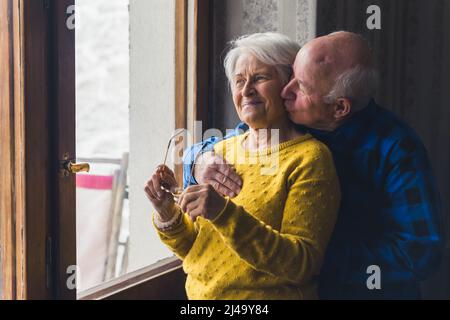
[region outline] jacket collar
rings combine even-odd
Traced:
[[[330,143],[337,143],[352,142],[356,140],[362,136],[369,126],[369,122],[375,117],[377,105],[373,98],[366,107],[361,110],[357,112],[349,119],[339,127],[333,131],[329,131],[319,130],[302,126],[298,127],[305,129],[315,137],[325,142]]]

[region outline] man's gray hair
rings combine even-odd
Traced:
[[[296,56],[300,49],[300,45],[283,34],[270,32],[259,33],[243,36],[235,40],[230,42],[230,50],[225,57],[224,64],[226,74],[231,87],[233,89],[233,81],[236,64],[240,56],[244,54],[250,54],[263,63],[275,67],[281,79],[283,86],[288,83],[292,74],[292,65]]]
[[[378,73],[376,69],[371,67],[364,67],[360,65],[344,72],[337,78],[333,87],[329,93],[324,98],[324,102],[329,104],[333,103],[340,98],[347,98],[352,101],[354,111],[360,110],[366,106],[374,95],[378,84]]]

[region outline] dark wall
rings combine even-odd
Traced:
[[[318,0],[317,33],[322,35],[339,30],[353,31],[363,34],[372,44],[381,79],[376,98],[379,103],[402,117],[418,132],[427,148],[437,177],[443,202],[444,226],[446,234],[450,234],[450,108],[450,0],[441,0]],[[425,298],[450,298],[450,274],[449,241],[447,240],[446,256],[439,271],[423,285]],[[377,5],[381,8],[382,22],[382,30],[367,30],[366,21],[369,16],[366,12],[369,5]]]
[[[240,122],[236,112],[232,99],[231,91],[229,88],[223,65],[224,60],[227,50],[227,44],[232,40],[242,35],[242,6],[241,1],[233,1],[213,0],[212,13],[211,13],[213,22],[211,27],[212,37],[211,44],[212,64],[210,70],[210,91],[209,116],[209,127],[219,129],[224,132],[228,129],[232,129]]]

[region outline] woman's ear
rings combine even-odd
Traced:
[[[337,121],[342,120],[343,120],[351,114],[352,110],[352,105],[351,101],[347,98],[338,98],[336,101],[335,108],[335,112],[334,116]]]

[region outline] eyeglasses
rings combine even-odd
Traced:
[[[163,164],[165,169],[168,156],[168,155],[172,142],[178,137],[177,143],[181,142],[184,138],[181,134],[184,133],[184,129],[181,129],[173,135],[170,139],[168,143]],[[183,188],[177,187],[176,188],[171,190],[171,189],[167,184],[163,182],[161,185],[162,190],[168,193],[171,193],[174,198],[175,201],[177,202],[184,190]],[[193,164],[192,166],[188,182],[189,187],[193,176],[194,166]],[[202,149],[203,151],[203,146]]]

